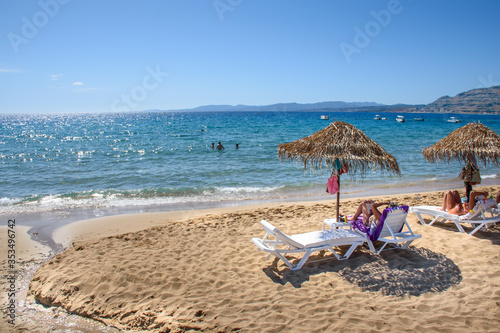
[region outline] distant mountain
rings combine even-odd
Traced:
[[[302,104],[296,103],[283,103],[261,106],[239,105],[231,106],[233,105],[214,105],[200,106],[192,109],[174,110],[177,111],[196,111],[200,112],[217,111],[310,111],[330,109],[343,109],[358,108],[383,107],[383,104],[372,102],[352,102],[332,101],[330,102],[323,102]]]
[[[192,109],[170,110],[147,110],[150,111],[179,111],[200,112],[223,111],[276,111],[280,112],[289,111],[319,111],[323,112],[334,111],[355,112],[353,111],[390,112],[455,113],[471,113],[500,114],[500,86],[494,86],[489,88],[480,88],[461,93],[453,97],[448,96],[444,96],[429,104],[425,105],[408,105],[404,104],[386,105],[373,102],[354,102],[332,101],[302,104],[298,103],[281,103],[261,106],[241,105],[212,105],[200,106]]]
[[[405,111],[427,112],[444,113],[471,113],[494,114],[500,114],[500,86],[495,86],[488,88],[480,88],[461,93],[453,97],[447,96],[441,97],[435,101],[422,107],[418,107],[414,110],[405,109]]]

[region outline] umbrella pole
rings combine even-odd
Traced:
[[[339,209],[340,191],[340,174],[339,170],[337,170],[337,174],[338,190],[337,195],[336,212],[336,221],[339,222],[340,222],[339,219],[340,214],[339,213]]]

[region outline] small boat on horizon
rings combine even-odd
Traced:
[[[405,117],[403,116],[398,115],[396,119],[397,122],[405,122]]]
[[[452,117],[454,116],[450,117],[447,121],[447,122],[456,123],[461,122],[461,120],[456,118],[457,117]]]
[[[414,121],[424,121],[424,118],[422,117],[416,117],[415,116]]]
[[[321,115],[320,119],[325,120],[329,120],[329,117],[326,115]]]
[[[381,120],[381,119],[380,115],[375,115],[374,120]]]

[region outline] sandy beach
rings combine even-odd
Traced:
[[[408,214],[408,221],[414,232],[423,235],[409,249],[384,251],[381,255],[370,254],[367,247],[358,248],[349,260],[338,261],[328,253],[315,255],[300,271],[292,272],[283,263],[258,252],[250,238],[265,235],[259,221],[265,219],[289,234],[321,229],[323,219],[334,216],[335,201],[268,204],[195,211],[116,216],[72,223],[55,231],[54,240],[68,248],[46,262],[48,249],[30,240],[22,226],[17,228],[21,271],[30,269],[30,263],[38,263],[25,297],[29,304],[46,304],[54,321],[43,326],[21,311],[17,315],[15,329],[2,320],[2,329],[13,331],[48,332],[64,311],[94,319],[118,330],[166,332],[200,331],[211,332],[330,332],[344,330],[359,332],[391,331],[488,332],[497,331],[500,324],[500,291],[499,284],[500,227],[494,227],[471,236],[458,232],[453,223],[421,226],[414,214]],[[441,205],[443,191],[378,197],[410,206],[424,205]],[[352,214],[363,198],[342,200],[341,213]],[[477,187],[495,194],[500,186]],[[2,270],[7,266],[2,253]],[[7,233],[1,230],[2,244]],[[101,331],[97,328],[86,331]]]

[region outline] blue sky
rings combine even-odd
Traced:
[[[0,113],[103,112],[190,108],[202,105],[219,104],[261,105],[290,102],[307,103],[330,101],[427,104],[444,95],[452,96],[471,89],[500,84],[500,1],[430,0],[337,1],[331,0],[169,0],[147,1],[44,0],[34,1],[2,0],[0,4]]]

